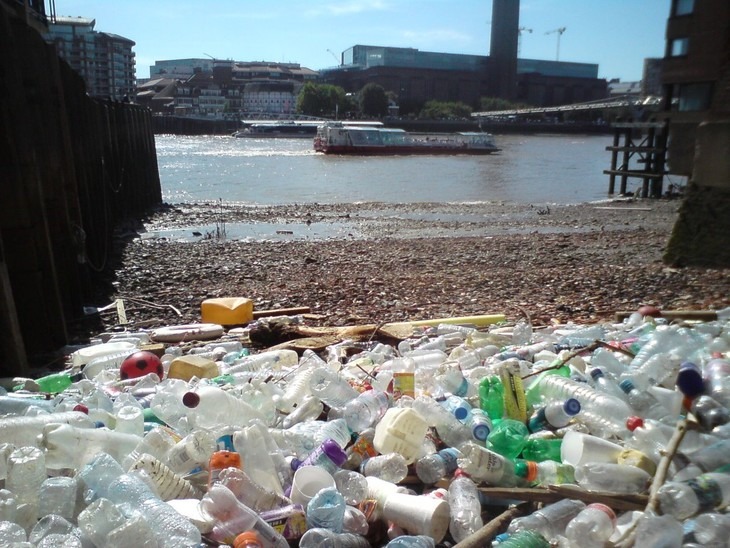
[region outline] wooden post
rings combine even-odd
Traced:
[[[625,128],[623,131],[624,137],[624,141],[622,157],[622,164],[621,169],[623,172],[621,176],[620,189],[620,194],[625,195],[627,191],[627,181],[628,177],[627,172],[629,170],[630,154],[629,148],[631,145],[631,128]]]
[[[615,191],[615,181],[616,177],[615,172],[617,168],[618,148],[619,144],[620,132],[615,128],[613,138],[613,147],[611,151],[611,163],[610,168],[611,172],[609,176],[609,187],[608,194],[613,195]]]

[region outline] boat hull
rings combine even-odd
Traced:
[[[452,147],[445,148],[409,146],[399,147],[357,147],[342,145],[344,146],[330,146],[315,148],[315,151],[326,154],[345,155],[488,155],[502,150],[498,148],[488,149],[475,149]]]

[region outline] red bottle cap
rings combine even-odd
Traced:
[[[644,422],[644,420],[640,417],[636,416],[632,416],[627,419],[626,424],[627,428],[631,431],[633,432],[636,428],[643,426]]]

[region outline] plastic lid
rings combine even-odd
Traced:
[[[454,416],[459,420],[465,420],[468,415],[468,409],[465,407],[456,407],[453,412]]]
[[[621,380],[618,385],[619,387],[623,392],[627,394],[631,392],[635,387],[634,383],[629,378]]]
[[[200,397],[198,393],[192,392],[188,392],[183,395],[182,402],[187,408],[194,408],[198,406],[200,402]]]
[[[595,368],[590,371],[591,378],[595,379],[599,377],[603,377],[604,375],[603,371],[599,368]]]
[[[479,424],[474,426],[472,430],[472,434],[475,439],[479,441],[485,441],[489,435],[490,429],[488,425],[484,424]]]
[[[579,401],[574,398],[569,398],[564,402],[563,409],[567,415],[573,416],[578,414],[581,409],[581,405]]]
[[[631,431],[633,432],[636,428],[643,426],[644,422],[644,420],[640,417],[636,416],[632,416],[627,419],[626,424],[627,428]]]
[[[88,415],[89,414],[89,410],[87,406],[83,404],[78,404],[74,406],[73,411],[81,412]]]
[[[328,439],[323,442],[322,447],[324,453],[329,457],[332,462],[338,466],[341,466],[347,459],[347,455],[345,451],[341,448],[337,442],[331,439]]]
[[[527,460],[519,460],[515,462],[515,466],[514,471],[517,476],[523,478],[527,481],[530,482],[534,481],[537,477],[538,468],[536,462]]]
[[[246,531],[236,536],[233,543],[233,548],[245,548],[249,546],[253,547],[256,546],[261,546],[261,541],[259,535],[254,531]]]
[[[694,363],[686,361],[682,363],[680,366],[676,381],[676,385],[682,393],[688,397],[693,398],[698,396],[705,392],[705,388],[704,383],[700,369]]]

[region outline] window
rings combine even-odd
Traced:
[[[670,41],[670,57],[674,57],[683,56],[687,55],[688,51],[689,43],[689,38],[685,37],[681,38],[677,38]]]
[[[694,9],[694,0],[675,0],[673,16],[680,16],[687,15],[693,13]]]
[[[704,83],[682,84],[676,84],[672,91],[672,109],[684,112],[689,111],[701,111],[709,109],[712,96],[712,83],[706,82]]]

